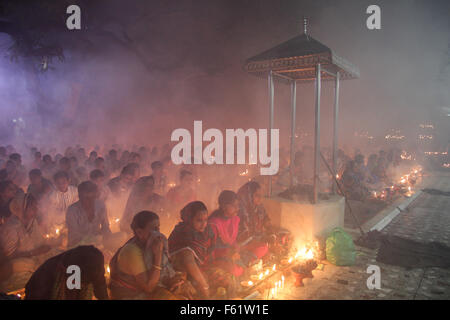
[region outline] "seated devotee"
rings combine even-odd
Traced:
[[[379,156],[378,159],[376,167],[374,169],[373,174],[379,182],[380,181],[386,183],[388,183],[389,178],[388,177],[386,171],[387,168],[386,159],[384,156]]]
[[[119,176],[111,179],[107,184],[113,196],[117,198],[120,198],[128,194],[135,180],[134,180],[137,173],[137,168],[132,165],[126,165],[122,170]]]
[[[163,213],[164,209],[164,199],[160,196],[154,192],[154,178],[151,176],[145,176],[138,179],[132,188],[131,192],[128,198],[124,212],[120,221],[120,229],[125,232],[130,233],[131,231],[130,226],[133,216],[136,212],[145,211],[143,210],[155,212],[159,214]]]
[[[374,173],[377,165],[377,161],[378,157],[377,154],[371,154],[368,158],[367,164],[366,168],[367,167],[368,176],[367,181],[370,183],[377,183],[377,179]]]
[[[104,159],[105,158],[99,157],[95,160],[94,165],[94,169],[101,170],[105,175],[105,176],[109,177],[109,172]]]
[[[42,176],[42,173],[40,169],[33,169],[29,172],[29,176],[30,184],[28,187],[27,192],[33,195],[37,200],[41,200],[53,190],[53,186],[51,182]]]
[[[130,158],[130,152],[128,150],[124,150],[121,155],[119,162],[120,162],[120,166],[122,167],[127,165],[130,161],[129,162]]]
[[[214,259],[214,263],[226,271],[233,274],[236,278],[243,274],[243,262],[241,260],[239,243],[237,243],[237,239],[239,228],[239,223],[240,219],[237,214],[239,210],[239,202],[237,194],[229,190],[225,190],[220,193],[218,200],[219,208],[210,215],[208,222],[215,235],[215,247],[213,253]]]
[[[78,160],[79,163],[84,164],[87,159],[86,153],[84,148],[80,147],[80,149],[79,147],[76,153],[76,156]]]
[[[104,259],[102,252],[93,246],[79,246],[53,257],[44,262],[33,274],[25,286],[25,300],[92,300],[94,296],[99,300],[108,300],[108,294],[105,276]],[[72,276],[75,271],[68,268],[71,266],[78,266],[80,271],[80,289],[70,289],[67,284],[68,278]]]
[[[355,161],[352,160],[347,163],[347,165],[342,176],[342,184],[344,189],[345,195],[349,199],[363,201],[369,194],[368,190],[363,183],[360,176],[356,170],[356,166]]]
[[[283,248],[288,251],[290,243],[289,231],[283,229],[277,230],[272,226],[269,218],[262,202],[262,190],[260,184],[254,181],[250,181],[242,186],[238,192],[240,204],[239,214],[240,222],[238,241],[246,243],[246,249],[253,253],[254,259],[260,259],[266,256],[269,250],[269,245],[273,248],[273,252],[276,253]]]
[[[109,172],[113,174],[118,173],[117,171],[121,170],[120,169],[120,163],[118,159],[118,155],[116,150],[115,149],[111,149],[108,154],[107,158],[106,159],[106,164]]]
[[[4,216],[3,218],[2,212],[9,212],[9,208],[11,200],[14,198],[23,194],[23,191],[16,186],[12,181],[8,180],[3,180],[5,181],[0,181],[0,224],[1,226]]]
[[[70,159],[66,157],[64,157],[59,160],[59,169],[67,173],[69,180],[69,184],[76,187],[78,185],[79,181],[75,174],[72,170],[72,165]]]
[[[368,174],[367,169],[365,165],[365,161],[364,156],[365,155],[359,154],[355,156],[355,161],[354,159],[355,165],[355,167],[354,167],[356,175],[357,175],[359,180],[363,183],[366,181]]]
[[[176,270],[186,272],[193,285],[202,298],[208,298],[215,295],[219,288],[226,288],[228,295],[232,295],[234,289],[234,283],[232,274],[227,272],[219,267],[214,265],[212,253],[215,246],[215,235],[210,226],[207,222],[208,218],[208,212],[206,207],[201,201],[194,201],[186,205],[181,211],[181,222],[177,224],[168,239],[170,257]]]
[[[0,146],[0,159],[4,160],[6,161],[8,157],[7,155],[7,151],[5,147],[4,146]]]
[[[90,169],[90,170],[95,169],[95,160],[97,159],[98,155],[96,151],[92,151],[91,153],[90,151],[89,157],[85,162],[85,166]]]
[[[22,163],[22,158],[20,154],[16,153],[12,153],[8,158],[14,162],[16,166],[16,170],[15,177],[11,179],[17,186],[22,187],[24,184],[26,180],[26,170]]]
[[[98,189],[98,199],[101,201],[106,202],[111,195],[111,193],[110,189],[106,186],[105,181],[105,177],[104,172],[98,169],[95,169],[90,172],[89,177],[90,181],[91,181],[97,185]]]
[[[64,171],[59,171],[53,177],[55,188],[48,196],[47,209],[48,214],[43,217],[44,225],[47,230],[53,230],[57,229],[61,230],[65,225],[65,215],[67,210],[69,206],[78,201],[78,193],[77,188],[69,184],[69,178],[68,174]]]
[[[189,171],[185,170],[181,170],[179,178],[180,180],[180,184],[170,189],[167,194],[166,198],[168,206],[168,210],[172,213],[177,212],[188,202],[195,201],[196,197],[196,193],[194,187],[194,178],[193,174]]]
[[[192,296],[193,290],[185,280],[185,275],[175,272],[169,260],[168,251],[168,245],[166,237],[159,232],[159,218],[156,213],[149,211],[141,211],[134,216],[131,223],[131,227],[134,235],[125,245],[118,250],[110,262],[111,276],[110,288],[112,299],[138,299],[169,300],[180,299],[180,295],[189,298]]]
[[[164,166],[162,162],[160,161],[155,161],[151,163],[152,175],[153,179],[154,177],[155,183],[155,193],[160,194],[158,195],[164,196],[166,193],[167,182],[167,178],[164,171]]]
[[[83,166],[78,166],[74,172],[77,180],[78,181],[85,181],[89,179],[88,173],[87,169]]]
[[[41,152],[34,152],[33,156],[33,160],[31,165],[32,169],[39,169],[41,167],[42,163],[42,156]]]
[[[38,206],[38,202],[32,195],[26,194],[12,200],[9,207],[9,211],[4,214],[6,218],[4,223],[0,227],[0,291],[7,292],[17,290],[23,287],[39,264],[47,258],[47,254],[51,249],[44,236],[44,234],[37,221]]]
[[[79,200],[68,207],[66,214],[66,225],[68,233],[68,247],[73,247],[79,245],[93,244],[94,245],[103,246],[111,235],[105,204],[97,199],[98,189],[96,185],[90,181],[84,181],[78,187],[78,192]]]
[[[16,186],[21,187],[25,180],[22,176],[22,175],[17,168],[17,167],[16,163],[12,160],[7,160],[6,165],[5,163],[5,168],[1,170],[0,175],[2,176],[2,180],[9,180],[13,182]]]
[[[42,163],[40,168],[44,176],[48,178],[49,176],[50,178],[53,176],[55,168],[56,167],[50,155],[48,154],[47,154],[43,156]]]

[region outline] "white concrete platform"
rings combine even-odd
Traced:
[[[308,202],[301,203],[279,197],[265,198],[264,205],[274,226],[286,228],[295,236],[296,241],[309,241],[321,236],[327,236],[332,229],[336,227],[344,227],[345,198],[334,194],[329,200],[321,200],[316,204],[312,204]]]

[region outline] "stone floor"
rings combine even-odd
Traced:
[[[346,300],[365,299],[450,299],[450,270],[440,268],[412,269],[408,270],[404,268],[383,264],[376,261],[376,250],[357,247],[357,259],[355,265],[347,267],[339,267],[329,264],[325,264],[323,271],[317,270],[313,271],[314,278],[305,280],[305,286],[298,288],[293,287],[293,277],[286,278],[286,287],[277,299],[342,299]],[[450,197],[422,193],[405,211],[396,216],[381,232],[420,241],[437,241],[450,246]],[[367,286],[367,280],[370,275],[366,271],[370,264],[379,266],[381,271],[381,288],[370,290]],[[450,174],[440,174],[431,177],[434,181],[432,187],[444,191],[450,191]]]

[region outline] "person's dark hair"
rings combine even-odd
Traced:
[[[93,180],[106,176],[105,175],[102,170],[98,169],[96,169],[90,172],[89,177],[92,181]]]
[[[254,181],[250,181],[246,183],[246,187],[250,194],[251,195],[253,196],[254,193],[261,188],[260,184],[258,182]]]
[[[160,161],[154,161],[153,163],[152,161],[151,168],[153,170],[155,170],[163,167],[163,163]]]
[[[117,156],[117,151],[115,149],[111,149],[109,152],[109,156],[113,157],[111,156]]]
[[[67,157],[63,157],[59,160],[59,164],[62,165],[66,165],[70,164],[70,159]]]
[[[84,181],[78,185],[78,193],[79,195],[87,193],[96,192],[98,191],[98,189],[97,185],[90,181]]]
[[[238,199],[238,197],[236,193],[230,190],[225,190],[221,192],[218,198],[218,202],[220,207],[222,207],[226,205],[231,204],[236,200]]]
[[[141,158],[140,154],[135,152],[132,152],[130,155],[130,159],[133,160],[137,158]]]
[[[98,155],[96,151],[91,151],[89,155],[89,157],[93,157],[97,158]]]
[[[132,163],[130,163],[122,168],[121,175],[134,175],[138,167],[137,167]]]
[[[21,159],[21,155],[17,153],[14,153],[10,155],[9,158],[11,160],[16,161],[20,161]]]
[[[352,170],[355,166],[355,161],[353,160],[351,160],[347,162],[346,169]]]
[[[198,212],[203,211],[207,211],[207,207],[206,206],[203,202],[199,201],[195,201],[188,203],[180,212],[181,220],[184,222],[189,223],[195,216]]]
[[[0,218],[9,218],[12,214],[12,212],[10,208],[10,205],[13,200],[13,198],[8,201],[8,204],[0,207]]]
[[[66,173],[68,172],[62,171],[58,171],[58,172],[54,174],[53,179],[54,181],[64,178],[68,180],[70,179],[68,174]]]
[[[10,180],[2,180],[4,181],[0,181],[0,193],[3,193],[10,185],[14,185],[14,183]]]
[[[155,220],[159,219],[159,216],[155,213],[151,211],[141,211],[134,216],[130,226],[134,233],[136,229],[141,229],[145,228],[148,224],[149,223]]]
[[[104,265],[105,262],[103,254],[100,250],[91,245],[89,246],[79,246],[64,252],[47,260],[34,272],[25,287],[25,299],[30,300],[46,300],[54,298],[48,293],[52,291],[53,282],[49,281],[42,281],[48,279],[46,276],[50,266],[56,261],[59,263],[53,265],[60,265],[64,271],[68,266],[75,265],[79,266],[81,270],[85,270],[81,274],[81,283],[92,284],[95,296],[98,300],[107,300],[108,296],[107,287],[104,274],[105,274]],[[75,290],[70,290],[63,286],[62,290],[75,294],[74,299],[77,299]]]
[[[14,167],[18,167],[17,166],[16,162],[10,159],[6,162],[6,166],[11,165],[13,165]]]
[[[44,162],[47,161],[52,161],[52,159],[50,155],[48,154],[47,154],[43,156],[43,160]]]
[[[361,154],[359,154],[355,156],[355,163],[360,163],[358,164],[364,163],[364,156]]]
[[[33,170],[29,171],[29,177],[36,176],[36,177],[40,176],[38,177],[42,176],[42,173],[40,169],[31,169]]]
[[[191,172],[187,170],[183,169],[182,171],[181,169],[180,176],[180,180],[182,180],[187,176],[192,175],[192,172]]]
[[[105,160],[103,159],[105,158],[99,157],[95,159],[95,164],[96,164],[100,162],[104,162]]]

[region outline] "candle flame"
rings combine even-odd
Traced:
[[[248,285],[251,286],[253,285],[253,282],[252,281],[248,281]]]

